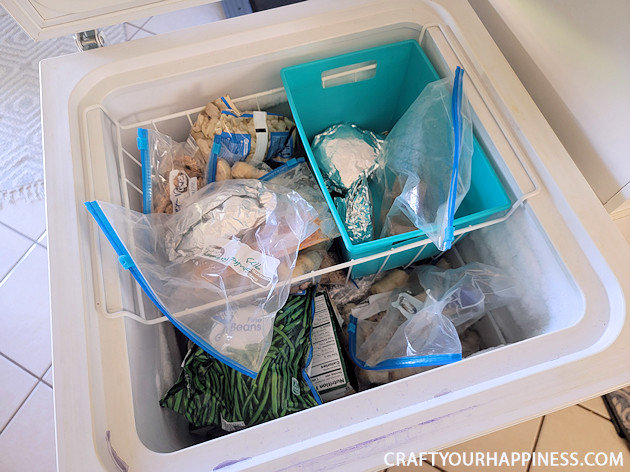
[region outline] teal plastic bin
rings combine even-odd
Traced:
[[[309,145],[315,136],[332,125],[344,122],[354,123],[363,128],[382,133],[391,129],[428,83],[440,78],[417,41],[408,40],[387,45],[284,68],[281,74],[295,122],[306,149],[311,166],[340,231],[343,244],[343,254],[346,260],[358,259],[426,239],[426,235],[419,230],[357,244],[351,242],[342,220],[337,211]],[[456,213],[454,224],[456,229],[478,224],[509,208],[510,199],[475,136],[470,189]],[[359,74],[355,82],[322,86],[322,74],[333,69],[349,70],[362,65],[376,63],[374,75],[362,81]],[[406,265],[414,259],[419,260],[435,255],[440,251],[432,244],[428,244],[417,258],[418,247],[391,255],[383,269],[389,269]],[[354,266],[352,275],[357,277],[375,273],[381,268],[384,258],[380,258]],[[376,190],[372,188],[374,211],[378,215],[380,201],[374,194]]]

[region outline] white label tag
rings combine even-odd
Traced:
[[[196,193],[198,188],[196,177],[190,178],[188,176],[183,170],[172,170],[169,174],[169,189],[170,199],[172,203],[174,213],[180,211],[183,201]]]
[[[277,275],[277,271],[280,261],[276,258],[254,250],[240,241],[218,238],[213,241],[213,246],[208,246],[204,249],[203,256],[231,268],[240,275],[248,278],[261,287],[265,288],[269,286],[273,280]]]
[[[237,431],[245,428],[246,427],[244,422],[242,421],[229,422],[224,419],[221,414],[221,426],[224,431],[231,432]]]
[[[386,292],[372,295],[365,301],[355,307],[351,310],[352,316],[360,320],[366,319],[380,312],[387,310],[389,299],[392,292]]]
[[[268,114],[265,112],[255,111],[252,113],[253,117],[254,126],[256,130],[256,136],[257,140],[254,155],[250,161],[253,165],[262,163],[266,155],[268,144],[268,134],[266,118]]]
[[[393,308],[399,309],[400,313],[408,319],[410,319],[419,312],[421,311],[424,305],[422,302],[411,295],[403,292],[399,294],[397,299],[391,304]]]

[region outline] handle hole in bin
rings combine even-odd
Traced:
[[[371,60],[348,65],[323,71],[321,75],[322,88],[330,88],[349,83],[354,83],[368,80],[373,78],[376,74],[377,61]]]

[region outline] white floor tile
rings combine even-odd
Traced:
[[[610,419],[610,415],[601,396],[593,399],[585,401],[579,404],[605,417],[606,418]]]
[[[4,471],[35,472],[55,472],[56,468],[53,403],[52,389],[40,382],[22,407],[14,417],[0,436],[0,470]]]
[[[37,245],[27,257],[20,262],[4,283],[0,287],[0,351],[8,357],[38,376],[43,375],[51,363],[50,322],[48,288],[48,271],[47,250]]]
[[[48,243],[48,237],[46,234],[43,239],[38,243],[42,245],[42,246],[47,247]]]
[[[469,458],[471,453],[482,452],[497,452],[498,458],[504,451],[510,457],[511,453],[515,451],[524,452],[533,450],[541,419],[537,418],[463,443],[444,450],[451,452],[466,453]],[[444,465],[437,463],[435,464],[449,472],[471,471],[475,471],[479,470],[479,465],[465,466],[466,465],[453,466],[449,464]],[[526,472],[528,463],[523,464],[518,463],[509,470],[516,472]],[[487,466],[483,468],[483,472],[499,471],[506,470],[503,466],[497,467]]]
[[[53,371],[52,366],[51,366],[43,377],[42,379],[50,385],[52,386],[53,384]]]
[[[0,432],[4,428],[37,382],[36,378],[2,356],[0,356]]]
[[[32,241],[9,228],[3,225],[0,225],[0,279],[1,281],[4,277],[15,264],[24,254],[33,243]]]
[[[17,230],[32,239],[36,239],[42,234],[46,227],[45,216],[45,204],[44,200],[36,200],[38,201],[27,203],[23,202],[19,202],[12,204],[5,204],[0,211],[0,221]]]
[[[562,468],[557,466],[533,464],[530,470],[532,472],[542,472],[564,470],[574,472],[600,470],[627,470],[630,464],[630,456],[627,443],[617,435],[612,422],[579,407],[574,406],[546,416],[536,448],[536,452],[578,452],[579,460],[583,460],[586,453],[591,452],[600,453],[600,452],[617,454],[621,452],[623,456],[623,467],[592,467],[580,466]]]
[[[209,4],[171,12],[165,14],[154,16],[143,26],[145,30],[156,34],[160,34],[185,28],[199,25],[221,20],[225,18],[224,12],[220,2]]]

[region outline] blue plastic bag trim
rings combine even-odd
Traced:
[[[221,137],[215,135],[213,143],[209,157],[208,162],[206,173],[206,184],[214,182],[216,178],[216,168],[218,156],[220,152],[221,148],[221,144],[220,139],[218,141],[216,137]]]
[[[235,113],[231,111],[227,110],[222,110],[221,113],[235,117],[241,117],[252,118],[254,114],[250,113],[245,113],[238,115]],[[267,115],[272,116],[282,116],[282,115],[275,113],[268,113],[267,111]]]
[[[143,128],[138,128],[137,133],[137,146],[140,151],[141,157],[142,179],[143,203],[143,213],[148,214],[152,212],[152,191],[151,168],[150,157],[148,147],[148,130]]]
[[[263,181],[267,181],[272,179],[282,174],[287,172],[295,167],[300,163],[305,162],[305,158],[293,158],[288,161],[284,164],[259,178],[258,180]]]
[[[461,353],[455,354],[447,354],[420,356],[408,356],[385,360],[373,366],[368,365],[356,356],[356,327],[357,319],[351,315],[348,327],[349,339],[349,354],[354,363],[361,368],[367,370],[387,370],[411,367],[432,366],[449,364],[455,362],[460,361],[462,357]]]
[[[452,95],[452,101],[451,106],[454,134],[454,155],[452,172],[448,198],[448,202],[447,225],[445,229],[444,250],[450,249],[454,239],[454,228],[453,223],[455,210],[458,174],[459,168],[459,160],[461,149],[462,134],[461,111],[463,70],[459,65],[456,69]]]
[[[168,319],[171,323],[196,344],[209,354],[221,362],[243,374],[255,379],[258,373],[248,369],[221,354],[196,334],[171,315],[166,308],[161,304],[141,272],[133,262],[133,259],[100,207],[99,202],[93,201],[84,203],[86,207],[97,223],[118,255],[133,263],[129,270],[132,275],[149,298]]]

